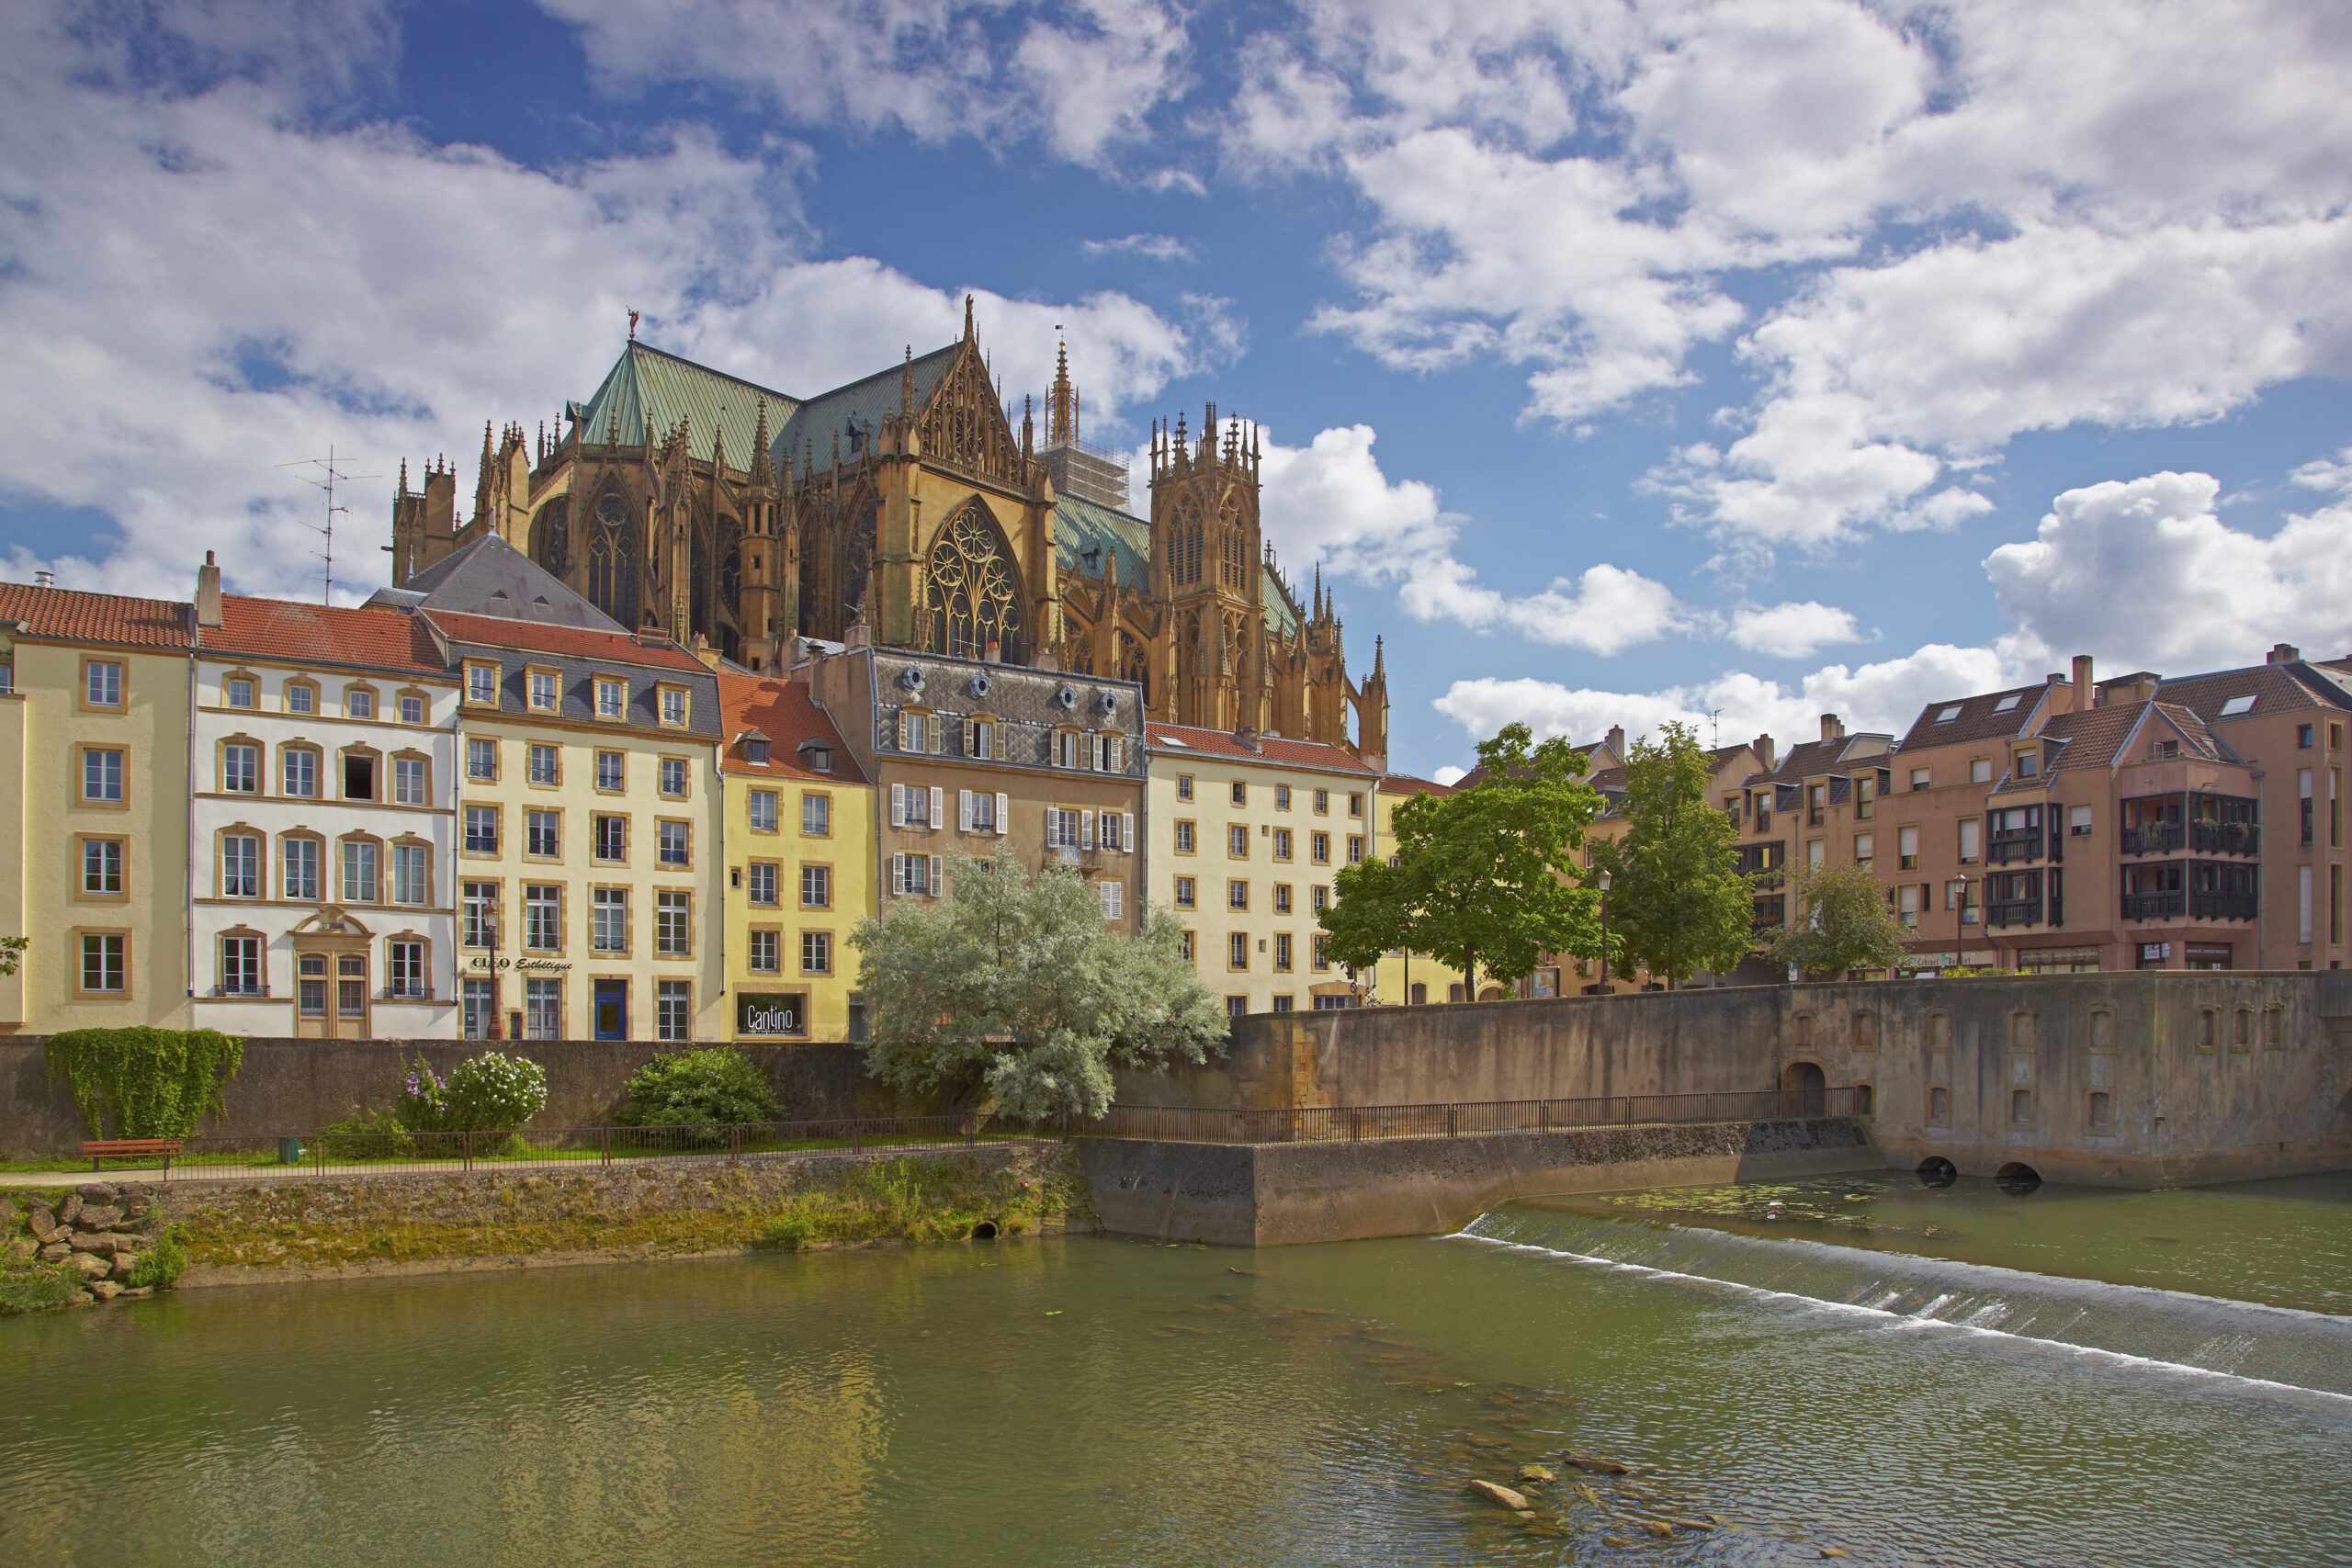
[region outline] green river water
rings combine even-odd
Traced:
[[[0,1564],[894,1564],[1797,1563],[1834,1551],[1864,1563],[2352,1564],[2352,1178],[2154,1194],[1931,1189],[1894,1176],[1589,1197],[1498,1209],[1458,1235],[1249,1252],[1085,1238],[189,1292],[144,1303],[0,1321]],[[1528,1462],[1549,1464],[1526,1520],[1470,1495],[1469,1477],[1508,1482]],[[1623,1461],[1628,1475],[1570,1470],[1563,1451]]]

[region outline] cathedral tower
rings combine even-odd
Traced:
[[[1215,404],[1209,404],[1201,435],[1192,438],[1181,413],[1173,428],[1155,424],[1150,443],[1151,547],[1162,602],[1171,617],[1170,666],[1158,716],[1174,722],[1228,730],[1266,728],[1265,613],[1261,599],[1259,455],[1256,431],[1233,419],[1220,431]]]

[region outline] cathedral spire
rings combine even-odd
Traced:
[[[755,485],[768,485],[774,482],[774,471],[769,449],[770,440],[764,398],[759,400],[753,444],[754,449],[750,475],[751,482]]]
[[[1078,435],[1076,392],[1069,376],[1066,339],[1057,344],[1057,369],[1049,396],[1047,442],[1050,446],[1075,444]]]
[[[404,499],[409,493],[407,462],[403,456],[401,466],[397,495]]]
[[[1034,457],[1034,423],[1030,395],[1024,394],[1023,417],[1021,429],[1022,451],[1024,458]]]
[[[903,418],[910,420],[913,414],[913,389],[911,370],[911,346],[909,343],[905,348],[905,355],[902,365],[900,393],[900,413]]]
[[[967,292],[965,301],[964,342],[970,343],[975,341],[974,306],[973,296]]]

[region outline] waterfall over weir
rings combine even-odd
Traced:
[[[1452,1238],[1501,1247],[1681,1288],[1736,1296],[1766,1307],[1833,1315],[1865,1332],[1968,1336],[2019,1351],[2074,1355],[2187,1380],[2223,1380],[2294,1397],[2352,1403],[2352,1317],[2164,1289],[2074,1278],[1966,1261],[1861,1248],[1790,1236],[1752,1236],[1677,1224],[1509,1205],[1484,1214]]]

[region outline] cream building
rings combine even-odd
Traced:
[[[453,904],[456,679],[422,619],[388,606],[359,610],[223,594],[209,552],[196,591],[196,689],[191,725],[189,900],[197,1024],[244,1035],[362,1038],[450,1038],[458,1032]]]
[[[185,882],[188,853],[189,604],[0,582],[0,935],[29,939],[16,976],[0,978],[0,1032],[47,1033],[79,1028],[189,1024],[189,967]]]
[[[1359,1006],[1370,999],[1372,976],[1356,976],[1324,955],[1317,912],[1331,901],[1337,870],[1379,852],[1375,814],[1377,773],[1338,746],[1250,734],[1153,723],[1148,725],[1147,878],[1152,903],[1175,914],[1201,977],[1235,1014]]]

